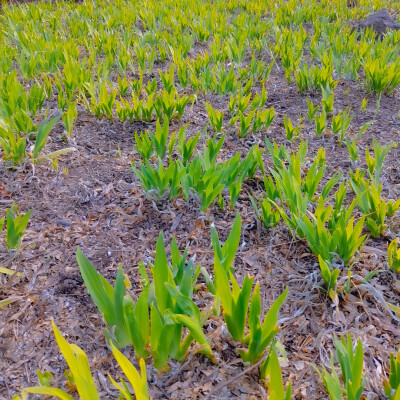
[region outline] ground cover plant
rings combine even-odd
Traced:
[[[230,398],[309,399],[398,399],[400,395],[399,361],[400,181],[398,138],[400,130],[400,30],[390,30],[379,36],[372,28],[357,29],[357,22],[384,7],[398,20],[400,5],[396,0],[314,0],[145,1],[82,1],[2,3],[0,28],[0,398],[23,399],[49,395],[64,399]]]

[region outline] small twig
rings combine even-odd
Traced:
[[[262,364],[262,363],[268,356],[268,354],[265,354],[259,361],[252,365],[247,368],[238,374],[228,380],[221,383],[214,388],[208,395],[204,397],[204,400],[208,400],[209,399],[218,392],[224,387],[234,382],[242,376],[248,373]]]

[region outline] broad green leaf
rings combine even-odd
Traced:
[[[123,380],[121,378],[121,385],[119,384],[108,374],[108,376],[113,385],[119,390],[120,394],[120,395],[124,396],[122,398],[126,400],[133,400],[132,396],[126,386]]]
[[[145,286],[137,301],[134,310],[134,314],[137,321],[140,321],[140,332],[142,337],[146,344],[148,343],[150,331],[149,326],[149,295],[150,287]]]
[[[163,233],[161,232],[158,237],[156,247],[156,254],[153,269],[152,267],[155,291],[155,295],[157,300],[157,307],[162,314],[166,309],[170,307],[170,297],[167,289],[165,285],[166,282],[169,282],[169,273],[168,262],[166,254],[165,249],[163,238]]]
[[[165,284],[167,289],[172,297],[174,298],[177,303],[177,305],[181,311],[183,313],[189,316],[194,318],[198,321],[200,321],[200,312],[197,306],[191,299],[184,295],[178,290],[167,282]]]
[[[276,351],[272,351],[268,358],[268,364],[267,373],[269,377],[268,387],[269,391],[269,400],[285,400],[285,393],[281,374],[281,370],[278,358],[275,352]]]
[[[264,319],[262,326],[262,343],[264,342],[276,326],[278,320],[278,316],[280,308],[285,300],[288,293],[288,287],[277,299],[272,305]]]
[[[254,337],[256,331],[260,330],[261,322],[260,323],[261,305],[261,301],[259,284],[258,281],[253,292],[250,304],[248,323],[249,327],[250,335]]]
[[[66,400],[74,400],[73,397],[72,397],[62,390],[57,388],[53,388],[41,386],[36,386],[38,387],[32,387],[23,389],[21,395],[22,395],[22,399],[24,400],[28,398],[28,393],[31,394],[37,394],[53,396],[59,398],[57,399]],[[84,400],[89,400],[89,398],[85,399],[81,399]]]
[[[109,297],[107,290],[105,289],[103,281],[100,275],[94,268],[90,262],[85,256],[78,246],[76,255],[81,275],[84,281],[89,293],[97,307],[98,307],[108,325],[112,326],[116,324],[115,312],[114,308],[113,299]]]
[[[72,344],[68,344],[67,342],[58,330],[53,320],[52,321],[53,329],[57,343],[70,369],[72,375],[76,384],[77,390],[82,400],[100,400],[98,393],[93,380],[87,358],[84,352],[77,346]]]
[[[200,271],[200,267],[194,268],[193,260],[190,260],[188,264],[184,270],[183,273],[180,283],[176,280],[176,284],[179,286],[180,292],[186,296],[187,297],[191,298],[193,295],[194,286],[197,280],[198,275]],[[183,259],[183,263],[180,268],[184,269],[184,261]]]
[[[168,357],[172,344],[175,325],[169,325],[165,324],[159,312],[152,303],[150,313],[151,319],[150,342],[152,352],[154,359],[154,366],[159,370],[165,368],[167,364]],[[180,341],[180,337],[176,339]]]
[[[239,213],[237,213],[229,235],[222,248],[224,256],[224,262],[226,269],[231,268],[234,259],[237,251],[240,239],[241,233],[241,218]]]
[[[125,294],[125,290],[124,275],[121,266],[119,266],[114,290],[114,304],[116,324],[115,334],[117,341],[117,345],[120,347],[124,347],[128,345],[129,341],[127,329],[124,317],[123,303]]]
[[[141,357],[140,362],[141,376],[136,369],[126,357],[111,343],[111,349],[116,360],[132,386],[135,392],[136,400],[145,400],[149,399],[147,381],[146,367],[144,361]]]
[[[32,155],[33,160],[34,158],[35,160],[44,147],[47,141],[47,138],[51,130],[61,117],[61,115],[49,120],[43,121],[38,130]]]
[[[231,316],[226,315],[226,318],[231,320],[231,325],[235,326],[235,333],[231,332],[232,336],[237,340],[242,340],[244,335],[245,326],[247,318],[249,304],[249,300],[251,293],[252,286],[254,278],[246,276],[243,282],[242,288],[237,298],[234,303],[233,310],[233,315]],[[234,279],[232,274],[231,276],[231,281]]]
[[[230,288],[228,277],[224,268],[221,263],[219,257],[214,257],[214,269],[216,286],[217,294],[220,296],[224,311],[224,314],[232,316],[233,310],[233,300]]]
[[[330,375],[327,371],[323,365],[322,370],[323,371],[319,371],[315,365],[311,364],[314,369],[318,374],[324,385],[329,395],[331,400],[342,400],[342,390],[339,378],[335,370],[333,362],[333,358],[331,358],[331,364],[332,372]]]
[[[133,303],[131,299],[124,301],[123,312],[130,340],[134,348],[137,357],[147,357],[148,353],[145,347],[148,342],[149,338],[148,332],[149,328],[149,318],[147,314],[147,320],[138,320],[134,312]],[[147,311],[148,315],[148,306],[146,303]],[[145,336],[146,332],[148,336]],[[147,332],[142,331],[147,330]]]
[[[352,366],[352,379],[353,385],[357,388],[361,386],[361,383],[363,379],[362,374],[364,366],[363,363],[363,349],[362,344],[360,339],[358,339],[353,361]]]
[[[194,320],[188,316],[180,314],[170,314],[171,318],[177,323],[184,325],[189,331],[198,344],[201,346],[201,349],[197,351],[204,354],[213,361],[213,354],[210,346],[203,332],[201,327],[200,322]]]

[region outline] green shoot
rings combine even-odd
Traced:
[[[389,244],[387,252],[387,258],[389,266],[394,272],[399,273],[400,273],[400,249],[398,249],[398,238],[396,238]]]

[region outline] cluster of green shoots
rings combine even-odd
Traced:
[[[137,399],[149,399],[145,362],[151,362],[160,373],[169,369],[168,360],[185,361],[192,347],[194,352],[201,353],[215,362],[210,342],[203,330],[213,312],[219,317],[222,308],[224,321],[232,338],[244,347],[238,353],[244,361],[253,364],[262,359],[260,371],[271,393],[282,399],[290,399],[291,385],[284,389],[276,349],[281,347],[275,338],[278,331],[278,313],[287,295],[287,289],[279,296],[266,313],[262,308],[259,284],[253,285],[254,278],[245,277],[241,288],[234,276],[234,260],[241,234],[241,220],[238,214],[227,241],[221,246],[216,231],[212,227],[212,241],[214,252],[214,277],[212,281],[205,269],[188,260],[188,248],[181,254],[173,238],[170,248],[171,260],[168,260],[162,233],[158,237],[154,263],[147,266],[140,262],[139,268],[142,281],[141,294],[136,298],[131,296],[128,279],[120,266],[113,288],[95,269],[79,248],[76,253],[80,271],[88,291],[103,317],[107,328],[105,333],[113,354],[133,388]],[[82,400],[90,400],[99,398],[91,373],[86,355],[78,346],[67,343],[53,323],[55,337],[71,371],[66,376],[71,384],[75,386]],[[63,390],[50,386],[51,373],[38,373],[40,386],[23,389],[22,396],[23,400],[31,393],[51,395],[61,399],[73,399]],[[200,310],[193,297],[197,289],[197,280],[200,272],[204,275],[214,300],[210,307]],[[129,346],[133,347],[136,356],[139,360],[141,376],[131,362],[118,349]],[[118,383],[110,377],[111,381],[118,390],[122,399],[132,399],[125,382]]]
[[[196,96],[184,91],[230,95],[230,124],[237,127],[240,138],[268,127],[274,118],[274,109],[263,110],[266,96],[262,90],[257,104],[248,102],[247,95],[266,83],[273,67],[283,69],[288,83],[295,82],[300,93],[320,90],[323,96],[321,113],[313,115],[316,134],[320,136],[325,132],[328,118],[332,112],[333,91],[342,77],[360,81],[367,91],[377,93],[377,108],[383,94],[391,95],[400,83],[398,52],[400,44],[397,32],[392,32],[379,41],[371,29],[365,32],[353,31],[344,22],[361,11],[343,8],[341,1],[297,4],[293,1],[268,1],[261,5],[253,0],[246,1],[246,7],[237,10],[233,2],[216,1],[212,4],[187,0],[178,6],[172,0],[159,4],[151,0],[143,8],[134,3],[124,4],[120,0],[112,7],[106,2],[98,0],[95,5],[87,1],[79,5],[25,5],[6,7],[2,24],[0,59],[0,140],[3,158],[13,166],[21,164],[27,157],[35,161],[52,160],[56,168],[58,157],[73,148],[49,154],[42,153],[49,133],[55,122],[47,119],[47,102],[56,97],[65,130],[63,135],[69,140],[75,127],[80,105],[99,118],[116,119],[127,121],[182,118],[187,104],[196,100]],[[342,111],[332,117],[332,132],[339,133],[342,142],[351,117],[348,111]],[[289,141],[299,136],[301,124],[295,125],[287,118],[284,126]],[[220,112],[209,109],[210,121],[217,132],[222,129]],[[208,49],[191,56],[191,51],[196,43],[208,42]],[[266,49],[273,60],[267,65],[261,56]],[[308,33],[302,25],[307,22],[313,23],[313,33]],[[349,149],[355,150],[354,142],[348,142]],[[169,30],[160,30],[159,26],[168,26]],[[326,16],[327,4],[331,9]]]
[[[232,339],[240,343],[244,348],[238,351],[243,361],[254,364],[260,360],[260,376],[269,389],[271,399],[289,400],[291,396],[291,383],[284,387],[277,352],[285,353],[282,346],[275,338],[278,331],[278,313],[287,295],[287,288],[275,301],[265,315],[262,309],[259,283],[253,284],[254,278],[246,276],[240,286],[234,276],[234,257],[240,241],[241,221],[238,214],[226,242],[221,245],[215,228],[210,229],[214,254],[214,276],[212,280],[206,269],[188,259],[188,248],[181,255],[174,238],[170,246],[171,261],[168,260],[162,234],[158,237],[154,262],[147,267],[141,262],[139,268],[142,279],[141,293],[136,300],[129,294],[130,282],[120,266],[113,288],[94,268],[78,247],[77,258],[81,274],[89,293],[103,317],[107,328],[105,332],[111,351],[134,391],[136,398],[142,400],[150,399],[149,394],[145,361],[153,360],[153,364],[161,373],[169,369],[168,359],[184,361],[188,355],[191,346],[196,342],[193,351],[203,354],[215,362],[209,340],[202,330],[213,312],[218,317],[222,308],[223,317]],[[332,400],[350,399],[359,400],[363,398],[365,380],[362,342],[358,340],[355,348],[349,334],[339,339],[334,336],[334,343],[342,377],[336,371],[334,354],[331,352],[330,373],[323,366],[321,372],[313,365]],[[71,387],[75,387],[82,400],[100,399],[99,394],[93,379],[86,354],[77,346],[67,342],[52,321],[53,329],[57,343],[70,368],[66,376]],[[51,386],[52,373],[48,372],[43,373],[37,370],[39,385],[23,389],[21,396],[26,400],[30,394],[50,395],[65,400],[74,399],[70,394],[61,389]],[[400,392],[400,354],[390,357],[389,377],[384,382],[384,392],[389,399],[396,400]],[[196,282],[201,272],[215,301],[207,309],[201,310],[192,299],[197,289]],[[123,378],[119,383],[110,377],[111,382],[118,389],[121,399],[132,400],[132,394]],[[133,347],[140,366],[140,374],[132,363],[117,348]],[[16,395],[12,398],[17,400],[22,398]]]
[[[48,160],[56,169],[59,156],[75,150],[71,147],[49,153],[45,148],[51,134],[62,120],[64,141],[72,141],[80,110],[85,109],[94,117],[125,122],[156,122],[155,131],[135,133],[135,148],[140,157],[133,169],[147,195],[155,200],[197,197],[202,212],[217,202],[222,209],[227,192],[234,209],[245,180],[260,171],[265,191],[261,197],[249,197],[257,216],[268,230],[283,221],[295,238],[305,241],[318,260],[325,290],[333,300],[341,290],[349,290],[351,268],[369,235],[376,237],[386,234],[388,220],[400,207],[400,201],[384,198],[380,181],[384,159],[391,147],[373,142],[372,151],[366,150],[366,168],[350,171],[348,180],[337,174],[326,180],[325,150],[321,148],[312,160],[307,158],[307,142],[300,141],[298,152],[290,152],[284,147],[266,141],[267,152],[272,161],[268,172],[265,168],[262,149],[254,145],[246,156],[238,153],[225,162],[218,161],[228,125],[241,137],[268,131],[276,116],[273,106],[267,108],[266,88],[272,69],[282,70],[289,85],[295,84],[300,94],[321,95],[320,106],[307,99],[307,118],[320,138],[331,130],[339,145],[346,144],[354,165],[359,159],[357,141],[371,123],[365,124],[357,135],[350,136],[352,111],[334,109],[335,88],[342,78],[357,81],[364,90],[376,96],[376,112],[383,95],[392,95],[400,83],[400,34],[394,31],[377,40],[374,30],[352,31],[346,21],[364,16],[375,3],[365,0],[362,7],[346,8],[342,0],[303,1],[289,0],[253,0],[179,1],[115,2],[85,0],[81,3],[31,3],[2,7],[0,59],[0,156],[10,168],[17,168],[28,160],[33,164]],[[158,238],[156,260],[149,270],[141,263],[142,292],[138,300],[131,297],[124,271],[119,270],[114,288],[97,273],[79,250],[78,259],[85,282],[108,327],[108,338],[113,353],[139,398],[148,398],[144,363],[140,360],[141,376],[116,348],[132,345],[138,358],[150,358],[159,370],[166,368],[169,359],[183,360],[194,341],[198,351],[213,359],[212,349],[202,329],[211,312],[218,315],[222,307],[224,319],[231,336],[245,347],[240,353],[244,361],[258,362],[268,347],[268,356],[259,369],[277,399],[290,398],[290,385],[284,392],[276,351],[277,314],[287,292],[280,296],[262,320],[261,315],[260,288],[247,276],[240,285],[234,276],[233,257],[236,250],[240,225],[238,218],[228,240],[221,248],[216,231],[211,231],[215,258],[213,280],[204,270],[187,261],[187,253],[180,254],[174,241],[171,245],[171,262],[167,260],[162,236]],[[335,341],[343,382],[323,370],[321,376],[332,398],[359,399],[363,389],[361,345],[354,352],[349,338]],[[204,103],[214,135],[205,137],[200,133],[190,136],[186,125],[170,135],[170,124],[185,118],[189,106],[208,94],[225,95],[229,112],[217,109],[209,102]],[[53,325],[57,341],[71,369],[70,381],[85,400],[98,398],[84,353],[76,346],[67,344]],[[12,208],[0,222],[0,228],[6,227],[5,242],[8,250],[19,249],[31,212],[21,216]],[[193,300],[197,279],[201,272],[215,301],[209,310],[200,310]],[[391,372],[384,391],[390,398],[399,399],[399,356],[391,359]],[[285,115],[283,122],[286,138],[290,143],[302,137],[303,118],[295,122]],[[69,395],[49,386],[49,375],[40,375],[41,388],[25,389],[22,398],[31,393],[49,394],[69,399]],[[388,247],[388,264],[393,271],[400,272],[400,250],[395,239]],[[132,398],[125,382],[115,383],[122,398]],[[399,11],[399,2],[388,0],[385,6]],[[208,50],[194,51],[194,46],[205,43]],[[50,112],[52,101],[57,103],[58,113]],[[347,197],[349,187],[355,196],[350,202]],[[313,27],[309,34],[304,27],[307,22]],[[364,98],[361,111],[368,106]],[[347,268],[347,275],[341,276],[343,268]],[[265,52],[272,62],[266,63]]]
[[[367,227],[371,236],[378,237],[386,232],[387,221],[400,207],[400,200],[386,200],[382,195],[382,186],[380,179],[384,160],[393,145],[381,146],[373,139],[373,155],[366,149],[367,170],[358,169],[354,172],[350,171],[348,180],[343,180],[342,174],[335,174],[321,187],[326,172],[325,150],[320,148],[317,155],[307,168],[307,142],[301,141],[297,152],[289,154],[285,146],[279,146],[266,140],[266,147],[274,165],[267,174],[262,158],[263,151],[257,146],[252,147],[246,158],[241,159],[240,152],[224,163],[217,163],[217,156],[223,145],[224,135],[219,138],[208,138],[203,152],[193,155],[201,133],[187,139],[185,126],[170,136],[166,119],[162,126],[158,121],[155,133],[146,132],[140,135],[135,134],[136,149],[142,158],[138,168],[134,166],[134,171],[148,195],[160,199],[168,195],[170,200],[181,194],[187,201],[193,192],[199,199],[201,211],[206,211],[218,197],[219,206],[223,207],[223,191],[228,189],[232,209],[241,193],[242,184],[247,177],[252,178],[260,169],[266,194],[261,198],[250,198],[256,213],[267,228],[275,227],[281,219],[288,226],[293,236],[305,240],[318,259],[325,287],[330,297],[336,298],[341,265],[348,268],[347,280],[343,287],[349,290],[350,270],[368,237],[362,230]],[[221,131],[223,115],[205,103],[215,131]],[[356,196],[349,204],[346,200],[349,186]],[[289,118],[284,121],[287,130],[295,130]],[[356,207],[363,215],[355,221]],[[243,102],[235,102],[231,103],[248,105],[250,96]]]
[[[398,247],[398,238],[396,238],[389,244],[387,252],[387,258],[389,267],[396,273],[400,273],[400,250]]]
[[[328,393],[331,400],[340,400],[344,398],[351,400],[360,400],[365,398],[364,389],[366,382],[366,378],[364,372],[364,352],[361,340],[359,338],[354,346],[350,334],[345,335],[339,340],[335,335],[334,342],[336,357],[340,366],[341,376],[337,373],[335,366],[335,358],[333,352],[331,352],[330,365],[331,373],[323,366],[320,372],[314,364],[313,367],[321,379]],[[388,378],[384,380],[383,385],[384,393],[389,400],[397,400],[400,395],[400,351],[396,355],[390,354],[390,365]]]
[[[52,320],[53,331],[58,345],[67,363],[69,370],[65,375],[68,380],[68,386],[76,388],[81,400],[100,400],[100,394],[94,382],[87,357],[83,350],[76,345],[67,342],[58,329]],[[136,400],[150,400],[147,381],[146,366],[143,359],[140,360],[140,374],[132,363],[110,342],[110,347],[112,351],[113,355],[134,391]],[[18,395],[13,396],[13,400],[23,400],[28,399],[30,394],[34,394],[54,397],[63,400],[73,400],[74,398],[67,392],[59,388],[53,387],[51,385],[52,374],[48,371],[43,373],[39,370],[37,370],[39,385],[22,389],[21,397]],[[133,398],[125,381],[121,378],[119,383],[109,376],[112,383],[118,391],[120,399],[128,400],[132,400]]]
[[[29,210],[26,214],[20,214],[17,205],[13,203],[12,207],[6,210],[6,215],[0,219],[0,234],[5,227],[5,244],[6,250],[13,253],[14,257],[22,247],[22,239],[24,234],[33,210]],[[0,266],[0,274],[11,277],[15,276],[24,276],[23,272],[17,272],[16,270]],[[14,301],[12,295],[11,297],[0,300],[0,308],[6,306]]]
[[[0,233],[3,229],[4,225],[6,231],[5,242],[7,250],[17,250],[20,248],[22,239],[23,236],[33,210],[29,210],[27,213],[23,214],[19,213],[17,205],[14,203],[11,208],[6,210],[6,216],[1,218],[0,219]]]
[[[141,134],[135,134],[136,150],[141,157],[141,161],[133,166],[133,171],[139,179],[142,187],[149,197],[160,199],[168,196],[171,201],[181,194],[187,201],[193,194],[198,197],[201,211],[205,211],[217,198],[221,208],[225,207],[222,193],[225,188],[229,192],[231,208],[233,208],[239,196],[243,182],[247,176],[253,177],[257,166],[255,155],[260,151],[256,145],[251,149],[246,158],[242,158],[240,152],[236,154],[229,160],[223,163],[217,161],[218,155],[224,143],[225,135],[218,138],[216,136],[207,138],[202,152],[195,152],[201,133],[197,134],[191,138],[187,138],[187,126],[182,126],[178,132],[169,133],[169,122],[166,118],[162,125],[157,121],[155,133],[145,132]]]
[[[334,336],[334,343],[336,351],[336,355],[340,366],[342,382],[335,369],[333,352],[331,355],[331,374],[323,367],[321,372],[314,366],[313,366],[319,375],[329,395],[331,400],[340,400],[344,398],[351,400],[361,400],[363,397],[363,391],[365,384],[365,377],[363,373],[364,366],[363,357],[363,346],[359,338],[356,345],[353,349],[353,343],[349,333],[346,338],[344,335],[340,340]]]
[[[364,227],[368,228],[371,236],[377,237],[385,233],[387,227],[386,219],[394,214],[400,207],[400,200],[386,200],[381,193],[380,175],[382,171],[384,159],[392,145],[382,146],[373,140],[374,158],[366,149],[367,171],[358,169],[355,173],[350,171],[350,180],[343,180],[342,174],[335,174],[328,180],[323,179],[326,171],[325,150],[320,148],[316,157],[310,162],[307,157],[307,142],[301,141],[297,152],[289,153],[285,146],[274,145],[266,138],[266,146],[273,163],[268,175],[265,169],[262,159],[257,160],[262,173],[265,191],[264,196],[258,199],[250,198],[257,215],[267,229],[277,226],[281,218],[294,237],[306,241],[312,252],[317,256],[325,288],[332,299],[336,299],[337,293],[341,290],[349,290],[349,281],[351,268],[368,237],[363,231]],[[388,250],[389,265],[397,272],[398,266],[397,245],[393,241]],[[348,268],[346,282],[340,290],[338,286],[341,265]],[[350,203],[345,202],[349,186],[356,196]],[[356,207],[362,212],[361,218],[356,222],[354,214]],[[368,179],[363,179],[366,172]],[[332,190],[339,185],[335,192]]]
[[[120,267],[114,288],[97,272],[78,248],[77,259],[83,279],[90,294],[102,315],[108,328],[107,337],[115,343],[118,348],[132,345],[138,358],[147,358],[151,355],[155,368],[161,371],[168,369],[168,359],[183,361],[187,356],[192,343],[196,342],[196,352],[202,353],[214,361],[213,353],[203,329],[212,312],[219,316],[221,306],[227,327],[233,339],[243,344],[246,348],[238,352],[245,362],[255,363],[263,357],[267,348],[271,345],[278,330],[278,312],[287,294],[287,289],[276,301],[263,318],[259,285],[253,285],[253,278],[245,277],[241,289],[235,278],[233,264],[240,237],[241,221],[238,214],[226,243],[221,247],[215,228],[212,232],[214,255],[214,277],[212,281],[205,269],[200,266],[195,266],[192,260],[187,260],[188,248],[181,254],[174,239],[170,245],[171,261],[168,260],[162,234],[158,237],[154,262],[147,267],[142,263],[138,264],[142,282],[142,291],[135,301],[127,291],[127,279]],[[214,303],[201,311],[192,298],[197,289],[196,283],[200,272],[205,276],[211,295],[214,295]]]
[[[127,80],[126,75],[122,78],[118,78],[118,88],[113,88],[112,82],[105,81],[99,85],[94,83],[85,83],[83,91],[89,93],[89,99],[85,94],[81,92],[81,97],[88,111],[100,119],[104,117],[112,121],[116,116],[121,122],[130,121],[141,121],[152,122],[155,118],[172,120],[173,118],[181,119],[189,102],[193,103],[196,99],[196,95],[180,95],[177,89],[174,85],[174,67],[172,63],[170,69],[165,72],[159,71],[160,79],[163,85],[163,89],[159,91],[156,78],[147,81],[147,85],[143,85],[143,75],[137,80],[131,81]],[[131,102],[127,97],[130,91]],[[116,99],[119,94],[119,100]]]

